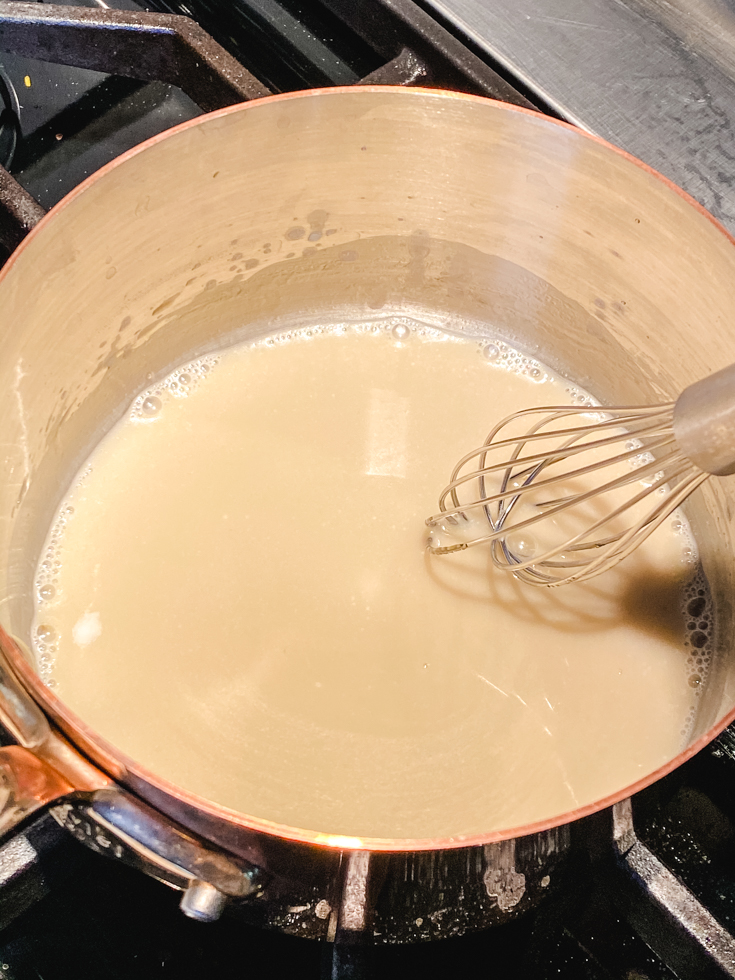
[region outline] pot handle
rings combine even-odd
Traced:
[[[121,861],[183,891],[180,906],[186,915],[200,921],[213,921],[219,917],[229,899],[242,899],[255,896],[262,888],[261,870],[250,863],[207,845],[204,841],[190,834],[154,809],[113,783],[108,788],[99,790],[87,797],[68,798],[50,809],[54,819],[81,842],[98,853]]]
[[[80,793],[70,780],[22,746],[11,745],[0,748],[0,837],[11,832],[27,817],[48,804],[55,820],[82,843],[99,854],[119,860],[183,891],[180,906],[185,914],[200,921],[213,921],[219,917],[229,898],[241,899],[257,894],[261,887],[258,868],[206,845],[113,783],[92,793]],[[107,778],[100,772],[101,782]]]
[[[0,656],[0,722],[7,730],[16,743],[28,750],[36,749],[47,743],[51,735],[51,728],[45,715],[17,679],[3,656]],[[5,642],[11,642],[23,655],[23,651],[18,641],[12,642],[4,631],[0,631],[0,652]],[[25,659],[30,660],[27,655]]]
[[[80,789],[93,790],[107,786],[111,780],[85,761],[58,735],[53,732],[47,718],[16,677],[4,657],[0,654],[0,722],[16,744],[6,745],[0,748],[0,835],[5,835],[29,815],[50,803]],[[14,642],[0,629],[0,653],[4,644]]]
[[[39,809],[73,791],[74,787],[60,774],[40,760],[29,750],[17,745],[10,745],[0,748],[0,837],[10,832],[23,820]]]
[[[0,628],[0,721],[18,744],[0,747],[0,837],[12,831],[29,815],[50,804],[53,818],[86,846],[100,854],[117,859],[182,890],[181,908],[188,916],[205,922],[218,918],[229,898],[242,899],[257,894],[261,888],[261,870],[248,862],[210,846],[116,784],[79,753],[52,725],[15,675],[2,653],[3,648],[23,649]]]

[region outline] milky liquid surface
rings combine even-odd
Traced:
[[[680,592],[694,572],[693,543],[680,515],[658,531],[635,556],[594,582],[551,590],[533,589],[494,569],[483,547],[442,558],[427,554],[425,518],[436,511],[436,498],[459,455],[482,442],[497,419],[522,408],[583,398],[585,393],[498,343],[440,333],[405,319],[358,326],[315,328],[276,336],[186,365],[136,400],[127,416],[101,442],[60,509],[39,567],[34,641],[43,676],[81,718],[126,754],[184,789],[244,813],[298,828],[338,835],[417,839],[484,833],[547,819],[621,789],[675,756],[685,742],[706,668],[706,647],[687,633]],[[706,602],[693,583],[685,596],[707,620]]]

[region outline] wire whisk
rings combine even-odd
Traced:
[[[446,554],[489,543],[493,562],[527,584],[549,586],[585,581],[608,570],[629,555],[664,522],[711,474],[726,475],[735,471],[735,365],[686,388],[676,401],[652,406],[607,407],[584,405],[528,409],[506,418],[493,428],[482,446],[465,455],[454,468],[449,483],[439,496],[440,513],[428,519],[428,547],[435,554]]]

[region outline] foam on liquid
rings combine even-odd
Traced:
[[[42,675],[81,718],[131,757],[184,788],[239,811],[299,828],[349,836],[428,838],[488,832],[552,817],[621,789],[675,756],[686,740],[710,660],[712,622],[704,583],[695,577],[696,551],[685,519],[678,514],[625,563],[596,581],[555,590],[534,590],[495,570],[481,546],[451,557],[432,557],[426,552],[424,518],[435,510],[437,493],[464,447],[479,445],[496,419],[527,406],[585,400],[587,394],[499,341],[451,335],[402,317],[375,322],[293,330],[191,362],[136,398],[127,416],[102,440],[62,504],[38,568],[34,644]]]

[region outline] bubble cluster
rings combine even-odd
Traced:
[[[658,471],[653,474],[649,474],[640,480],[640,484],[649,489],[655,489],[655,493],[659,495],[664,496],[668,493],[670,488],[664,483],[665,477],[665,471]],[[628,464],[633,468],[640,468],[655,461],[655,458],[649,451],[643,451],[628,459]],[[630,439],[625,444],[626,451],[634,451],[637,449],[643,449],[643,443],[637,439]]]
[[[32,633],[32,644],[40,674],[43,680],[48,684],[58,648],[58,632],[54,625],[53,606],[63,597],[59,585],[59,575],[62,565],[62,543],[65,530],[74,513],[74,506],[66,504],[61,507],[53,524],[44,548],[34,584],[36,613]],[[91,468],[87,467],[81,479],[89,475]]]
[[[161,389],[141,395],[135,400],[131,409],[130,419],[134,421],[149,421],[157,417],[162,406],[161,396],[163,392]]]
[[[518,375],[528,377],[532,382],[541,383],[549,380],[550,376],[546,370],[541,364],[501,341],[497,340],[488,341],[484,340],[479,343],[480,354],[486,361],[496,367],[504,369]]]
[[[53,627],[47,624],[42,624],[37,627],[36,632],[36,638],[39,643],[52,644],[57,639],[56,631]]]
[[[210,372],[219,358],[212,356],[196,360],[176,369],[161,382],[140,394],[134,401],[130,411],[130,420],[137,422],[151,422],[159,417],[164,407],[167,398],[186,398]]]
[[[690,527],[681,510],[677,510],[673,512],[672,528],[677,536],[681,539],[681,557],[684,564],[699,567],[699,552]]]
[[[634,468],[639,468],[655,460],[653,456],[650,452],[642,452],[630,458],[629,462]],[[629,442],[626,446],[626,448],[631,444]],[[639,448],[638,446],[633,448]]]
[[[397,317],[393,316],[378,322],[379,329],[386,332],[392,340],[404,345],[414,336],[431,340],[441,339],[441,332],[430,325],[421,322],[410,317]]]
[[[155,396],[148,396],[142,401],[140,409],[142,415],[149,416],[157,415],[162,407],[162,403],[160,398],[154,395]]]
[[[49,603],[57,597],[58,577],[61,566],[61,543],[66,526],[73,513],[73,508],[64,507],[58,515],[52,527],[39,565],[35,584],[36,594],[39,601]]]
[[[322,335],[342,336],[350,332],[374,336],[387,335],[393,340],[403,345],[413,336],[428,340],[446,341],[459,339],[446,332],[407,316],[392,316],[387,318],[332,323],[295,328],[276,333],[272,333],[248,345],[254,347],[277,348],[289,343],[303,341]]]
[[[711,595],[704,574],[700,568],[683,590],[682,609],[686,630],[685,646],[687,655],[685,666],[687,682],[695,697],[699,697],[705,686],[713,655],[714,637],[714,611]],[[689,722],[690,729],[697,709],[691,709]],[[681,733],[687,737],[690,730]]]
[[[574,386],[568,386],[565,391],[569,397],[570,404],[574,405],[596,407],[598,404],[588,393]]]
[[[299,340],[309,340],[320,335],[332,333],[337,335],[345,333],[347,328],[342,324],[336,324],[326,328],[319,325],[313,325],[306,328],[288,330],[284,332],[269,335],[249,346],[258,347],[275,348]]]

